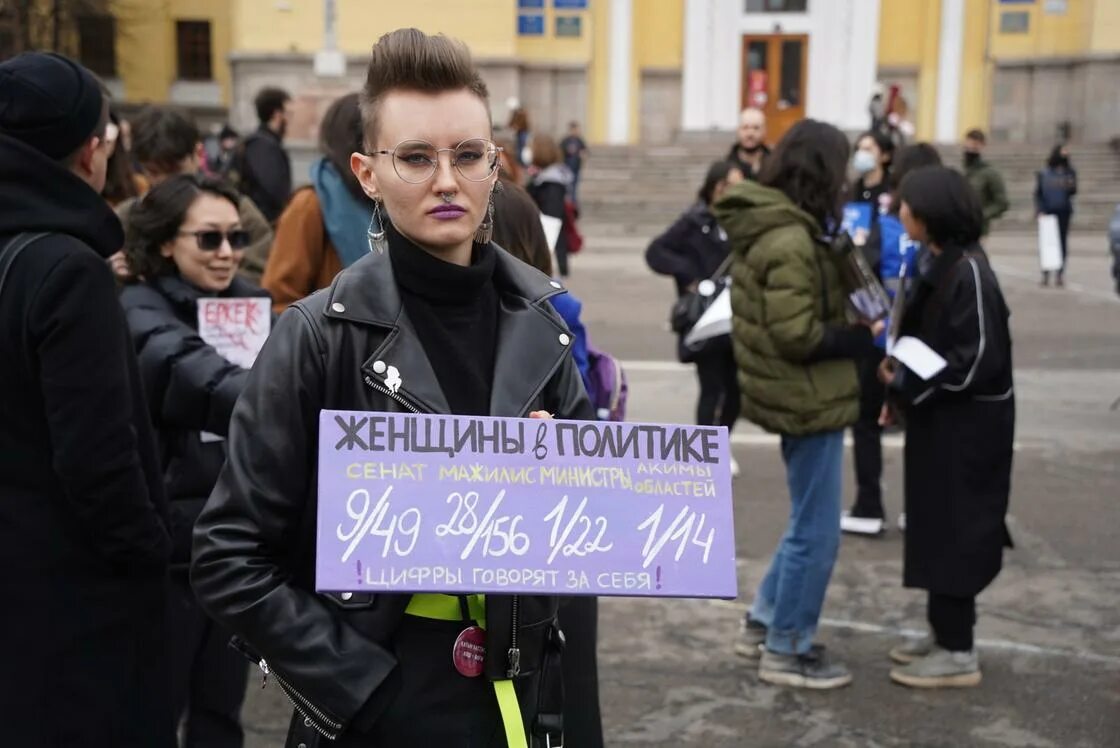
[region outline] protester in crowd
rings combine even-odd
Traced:
[[[512,156],[522,167],[527,167],[532,163],[527,150],[531,135],[530,121],[527,112],[524,108],[517,106],[511,113],[507,128],[514,133],[516,149]]]
[[[927,167],[910,173],[901,186],[901,218],[908,234],[928,248],[934,260],[908,299],[899,334],[916,337],[944,358],[947,366],[926,380],[892,357],[882,361],[879,377],[890,388],[890,406],[883,411],[884,422],[891,422],[896,407],[905,413],[906,442],[904,456],[907,527],[905,542],[904,585],[929,591],[928,614],[932,635],[897,646],[889,655],[902,666],[890,671],[893,681],[915,687],[977,686],[982,678],[972,633],[976,618],[975,597],[999,575],[1003,550],[1011,541],[1005,522],[1009,499],[1015,415],[1008,308],[980,241],[984,215],[977,195],[962,175],[944,167]]]
[[[560,143],[564,163],[572,173],[571,199],[578,207],[578,188],[583,162],[589,152],[586,142],[582,139],[581,127],[579,121],[573,121],[569,123],[567,136]]]
[[[831,125],[805,119],[789,130],[765,165],[758,184],[747,181],[731,187],[712,211],[729,235],[735,261],[732,267],[733,326],[744,417],[780,436],[792,503],[790,523],[745,620],[745,632],[736,650],[747,657],[761,656],[758,677],[769,683],[823,689],[845,686],[852,677],[843,665],[833,662],[814,640],[827,587],[839,546],[842,491],[843,433],[858,417],[859,389],[854,361],[869,352],[884,324],[850,326],[847,322],[843,287],[829,245],[820,239],[826,229],[839,226],[840,197],[845,185],[849,148],[846,136]]]
[[[1068,238],[1073,210],[1073,198],[1077,193],[1077,174],[1071,164],[1068,145],[1056,145],[1051,152],[1045,169],[1038,173],[1034,198],[1037,215],[1054,215],[1058,222],[1062,256],[1062,268],[1056,272],[1055,284],[1059,287],[1064,287],[1064,275],[1068,251]],[[1048,286],[1050,281],[1050,271],[1043,271],[1041,285]]]
[[[1010,206],[1003,177],[994,166],[983,160],[982,155],[986,145],[986,137],[983,131],[973,128],[966,135],[963,151],[964,172],[969,182],[980,198],[983,213],[982,236],[986,236],[990,232],[991,222],[1005,214]]]
[[[105,260],[124,243],[120,222],[102,197],[109,154],[104,138],[109,121],[109,97],[89,70],[56,54],[26,53],[0,63],[0,360],[0,455],[0,600],[0,708],[6,741],[13,746],[170,748],[174,737],[164,658],[166,573],[170,549],[166,505],[153,434],[114,281]]]
[[[872,205],[872,223],[889,208],[888,178],[895,149],[893,140],[879,132],[868,131],[857,139],[851,166],[858,176],[852,192],[854,201]]]
[[[737,165],[744,178],[754,181],[758,179],[765,160],[770,153],[770,149],[765,145],[766,135],[766,116],[761,109],[750,107],[741,112],[737,140],[728,154],[728,160]]]
[[[292,182],[290,158],[283,145],[291,113],[291,97],[285,90],[269,87],[261,90],[254,101],[259,123],[258,130],[246,137],[242,146],[243,154],[238,166],[239,186],[242,192],[250,197],[270,223],[275,223],[285,208],[292,190]]]
[[[110,154],[107,167],[106,185],[102,192],[104,198],[114,208],[126,199],[134,198],[145,193],[149,187],[148,181],[133,169],[133,161],[130,149],[123,138],[122,120],[112,111],[106,133],[106,146]]]
[[[240,714],[249,669],[243,657],[229,648],[229,633],[211,621],[196,602],[188,579],[192,528],[222,469],[231,413],[248,377],[248,370],[231,362],[198,335],[199,299],[260,297],[267,293],[235,275],[250,240],[238,213],[239,195],[222,181],[199,175],[178,175],[160,183],[132,210],[126,232],[125,252],[130,266],[141,280],[125,287],[121,294],[151,414],[159,438],[165,488],[170,502],[173,547],[169,628],[172,701],[176,721],[184,718],[184,748],[239,748],[243,743]],[[268,325],[267,317],[254,323]]]
[[[238,165],[238,150],[240,146],[240,134],[228,124],[224,124],[218,134],[217,152],[210,165],[213,172],[232,184],[240,184],[240,175],[237,171]]]
[[[654,272],[674,277],[678,298],[690,293],[696,293],[701,282],[708,279],[717,282],[729,272],[730,247],[727,234],[720,226],[712,212],[712,205],[732,186],[744,180],[743,174],[732,161],[716,161],[711,164],[698,196],[698,202],[682,215],[662,234],[653,240],[646,251],[646,262]],[[696,424],[705,426],[720,425],[732,430],[740,414],[740,393],[737,379],[738,373],[730,335],[719,335],[691,348],[685,344],[683,332],[678,341],[678,358],[685,363],[695,363],[700,390],[696,411]],[[738,465],[732,460],[732,475],[738,475]]]
[[[562,662],[565,692],[564,715],[564,739],[573,745],[601,748],[603,741],[599,698],[597,656],[597,632],[598,614],[597,597],[583,596],[563,599],[557,618],[565,635],[565,648]],[[550,254],[537,207],[525,190],[517,186],[505,185],[493,195],[495,208],[493,243],[548,276],[552,273]],[[582,304],[573,294],[557,289],[557,294],[548,300],[565,322],[573,338],[571,348],[577,366],[586,387],[588,375],[587,332],[580,318]]]
[[[562,709],[555,681],[560,637],[554,634],[555,596],[471,596],[466,618],[486,621],[487,677],[467,678],[457,673],[450,654],[457,637],[469,626],[457,596],[315,593],[317,433],[321,409],[594,419],[570,350],[571,336],[545,300],[557,293],[553,282],[491,244],[490,197],[497,178],[497,152],[492,143],[487,90],[464,44],[452,39],[405,28],[383,36],[374,47],[362,98],[366,149],[350,161],[382,221],[372,240],[376,252],[342,272],[327,291],[298,302],[283,315],[255,367],[231,421],[228,463],[196,526],[192,580],[202,605],[243,640],[242,648],[264,667],[297,705],[288,743],[316,743],[319,734],[335,739],[334,746],[433,745],[490,746],[502,732],[523,741],[526,728],[555,745],[562,741],[557,725]],[[496,696],[508,702],[516,685],[520,709],[503,721]]]
[[[280,313],[292,303],[330,284],[338,273],[370,252],[369,232],[373,206],[350,167],[350,154],[363,151],[362,117],[357,92],[337,99],[327,111],[320,128],[320,150],[324,155],[311,165],[311,185],[296,191],[277,225],[276,235],[262,284],[272,295],[275,312]]]
[[[860,535],[877,536],[886,530],[886,513],[883,505],[881,427],[879,420],[886,390],[876,375],[886,341],[884,335],[877,337],[878,354],[859,360],[860,398],[859,418],[853,428],[853,451],[857,488],[856,498],[851,510],[844,513],[841,520],[841,531]],[[942,164],[937,150],[926,142],[902,148],[893,161],[889,178],[888,211],[880,217],[872,231],[865,254],[877,257],[880,278],[892,301],[919,272],[919,261],[922,254],[922,246],[907,235],[899,217],[900,204],[898,193],[902,181],[911,171],[926,166]],[[905,514],[901,513],[898,520],[900,529],[905,529]]]
[[[1120,204],[1118,204],[1110,220],[1107,234],[1110,251],[1112,258],[1112,274],[1116,287],[1117,294],[1120,294]]]
[[[573,177],[567,166],[562,163],[562,154],[554,139],[549,136],[538,134],[533,137],[531,148],[533,153],[532,164],[536,171],[529,183],[528,190],[542,214],[558,219],[565,223],[574,219],[568,208],[567,202],[570,198],[570,193]],[[567,278],[570,272],[568,235],[561,229],[554,251],[556,269],[560,278]]]
[[[910,118],[910,107],[905,97],[893,91],[893,98],[891,102],[888,117],[889,134],[897,149],[903,146],[916,135],[916,128]]]
[[[199,173],[199,131],[186,115],[177,109],[166,106],[149,106],[142,110],[135,119],[134,151],[150,184],[154,187],[177,175],[193,175]],[[250,234],[250,244],[245,250],[245,258],[239,273],[251,282],[255,282],[263,272],[273,238],[272,230],[267,221],[250,197],[242,195],[239,199],[239,212],[242,228]],[[121,279],[127,279],[132,272],[122,254],[114,257],[114,268]],[[117,207],[117,214],[126,226],[136,200],[126,200]]]

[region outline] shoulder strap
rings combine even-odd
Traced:
[[[17,235],[6,245],[0,250],[0,293],[2,293],[9,269],[18,255],[28,246],[38,240],[48,235],[47,233],[30,234],[22,233]]]
[[[724,277],[734,260],[734,253],[729,251],[728,255],[722,263],[717,268],[715,272],[708,278],[714,282],[718,281]]]

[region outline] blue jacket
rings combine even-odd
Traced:
[[[889,296],[893,300],[900,286],[900,274],[909,279],[918,276],[918,255],[921,248],[920,244],[911,240],[905,231],[897,214],[888,213],[881,216],[878,221],[880,242],[879,261],[880,277]],[[875,341],[881,348],[885,348],[885,333]]]
[[[589,368],[587,348],[587,335],[586,330],[580,318],[582,303],[569,292],[555,296],[550,299],[551,304],[567,325],[574,339],[572,347],[572,352],[579,372],[586,388],[588,384],[588,374]]]

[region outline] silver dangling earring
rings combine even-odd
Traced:
[[[474,242],[480,244],[487,244],[491,242],[493,236],[494,220],[494,207],[492,193],[487,208],[487,216],[484,220],[478,227],[474,238]]]
[[[388,247],[388,243],[384,220],[380,208],[381,200],[374,200],[374,206],[370,224],[367,230],[367,236],[370,252],[382,255]]]

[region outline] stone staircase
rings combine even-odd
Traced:
[[[665,146],[596,146],[583,171],[580,188],[583,233],[594,236],[631,236],[650,237],[660,232],[693,202],[710,162],[725,157],[733,136],[729,134],[725,140],[706,139]],[[1072,145],[1071,156],[1079,177],[1079,191],[1072,230],[1105,233],[1110,218],[1120,201],[1120,155],[1106,145]],[[992,144],[985,155],[1005,176],[1012,208],[996,226],[997,231],[1031,232],[1035,231],[1033,196],[1035,176],[1049,154],[1049,147],[1035,145]],[[960,148],[944,147],[941,154],[947,165],[960,165]]]

